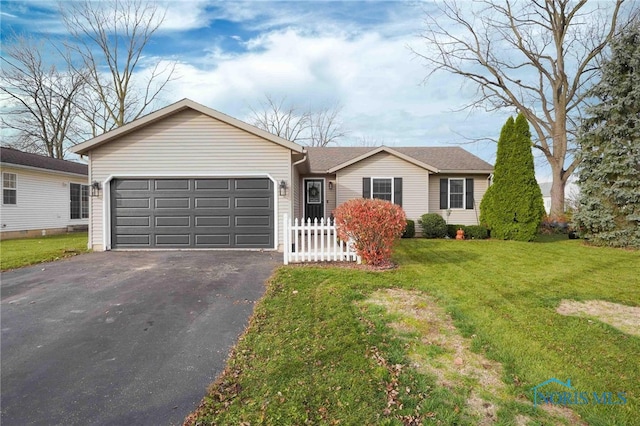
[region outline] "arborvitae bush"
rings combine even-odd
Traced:
[[[515,120],[509,118],[503,127],[499,138],[497,156],[492,185],[488,189],[480,205],[481,214],[480,219],[482,224],[486,225],[491,231],[492,238],[525,241],[531,241],[536,237],[540,224],[545,212],[541,191],[535,177],[531,139],[528,123],[521,113]]]
[[[353,241],[355,250],[365,263],[375,266],[379,266],[390,262],[394,241],[401,236],[407,225],[405,213],[401,207],[384,200],[374,199],[352,199],[335,208],[334,215],[339,238],[345,241]]]
[[[429,213],[421,216],[421,220],[422,232],[423,236],[427,238],[444,238],[447,234],[447,225],[445,220],[439,214],[435,213]]]

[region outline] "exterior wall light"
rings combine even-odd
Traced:
[[[101,186],[100,182],[96,181],[93,181],[90,187],[91,191],[91,197],[98,197],[100,196]]]
[[[279,195],[282,196],[286,196],[287,185],[285,180],[282,180],[279,185]]]

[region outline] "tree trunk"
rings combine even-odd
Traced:
[[[547,155],[547,159],[551,167],[552,171],[551,202],[550,212],[549,216],[556,221],[564,215],[565,205],[565,189],[566,181],[570,175],[564,168],[564,164],[567,153],[568,143],[566,117],[566,113],[557,113],[555,117],[555,122],[553,122],[553,144],[551,150],[551,156]],[[557,111],[566,111],[566,104],[563,98],[553,99]]]
[[[552,172],[551,200],[550,217],[556,220],[564,215],[565,199],[565,179],[566,172],[565,174],[561,166],[551,162]]]

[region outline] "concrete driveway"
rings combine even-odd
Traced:
[[[208,386],[223,369],[229,351],[246,325],[255,303],[264,294],[264,283],[280,260],[281,254],[272,252],[209,251],[117,252],[94,253],[1,274],[1,425],[164,425],[181,424],[184,417],[198,405]]]

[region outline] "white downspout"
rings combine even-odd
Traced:
[[[307,157],[307,155],[303,155],[305,156],[300,160],[297,161],[292,164],[292,167],[297,166],[295,165],[301,164],[306,161]]]

